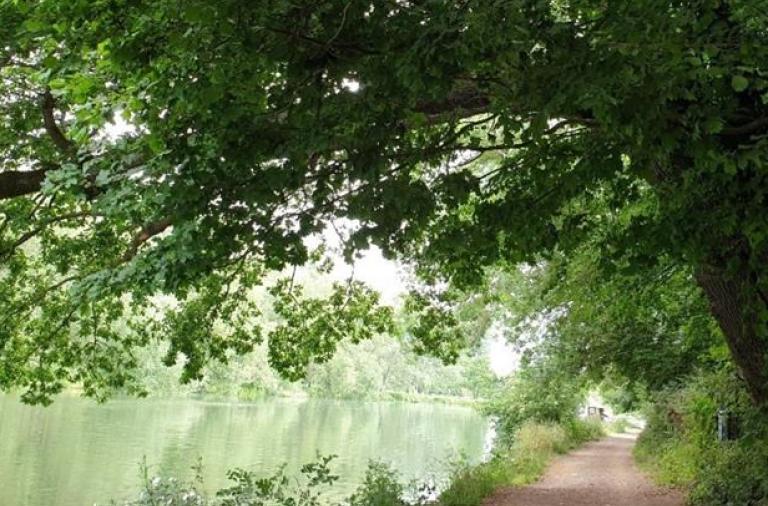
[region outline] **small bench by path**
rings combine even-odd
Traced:
[[[635,465],[632,452],[636,437],[632,435],[617,435],[590,443],[571,453],[555,459],[541,479],[531,486],[501,488],[484,502],[484,506],[683,506],[685,502],[681,493],[655,486]]]

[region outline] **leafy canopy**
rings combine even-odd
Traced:
[[[348,255],[373,244],[417,263],[424,279],[465,287],[481,282],[486,266],[572,252],[608,219],[622,222],[593,246],[595,254],[610,260],[619,252],[631,265],[654,263],[662,255],[681,262],[731,258],[732,244],[749,245],[736,260],[759,266],[768,245],[768,224],[765,220],[768,26],[764,0],[697,0],[692,2],[561,0],[348,1],[332,0],[152,0],[0,1],[0,307],[0,386],[25,388],[27,401],[46,401],[68,381],[79,381],[94,395],[131,384],[132,350],[158,335],[171,340],[172,350],[188,356],[186,377],[195,378],[203,362],[252,347],[263,335],[248,316],[248,291],[270,273],[310,261],[306,240],[340,217],[359,225],[347,239]],[[312,301],[284,316],[297,327],[272,332],[273,364],[295,377],[315,357],[325,357],[333,348],[332,326],[363,338],[384,326],[374,295],[355,284],[329,302]],[[422,328],[424,346],[454,355],[454,347],[441,336]],[[153,309],[160,294],[172,294],[180,302],[171,312]],[[118,136],[109,125],[120,120],[132,128]],[[130,332],[115,330],[115,321],[132,321]],[[214,321],[228,322],[228,332],[217,332]],[[442,305],[423,313],[435,320]]]

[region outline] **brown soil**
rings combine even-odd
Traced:
[[[513,487],[500,489],[484,502],[484,506],[682,506],[685,500],[679,492],[662,489],[653,485],[635,466],[632,455],[635,438],[629,435],[609,437],[586,445],[576,451],[555,460],[541,479],[531,486],[517,488]]]

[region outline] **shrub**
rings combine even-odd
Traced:
[[[399,482],[397,473],[385,464],[377,462],[371,462],[366,472],[364,481],[348,501],[349,506],[401,506],[405,504],[402,499],[404,494],[404,488]]]
[[[448,488],[441,493],[439,500],[439,506],[469,506],[478,505],[498,488],[513,483],[518,475],[517,469],[513,464],[513,460],[506,454],[497,454],[489,461],[475,466],[457,465],[452,474]]]
[[[525,422],[532,421],[543,423],[568,423],[575,418],[579,407],[583,401],[584,393],[581,385],[545,369],[530,367],[523,369],[508,381],[507,386],[499,391],[485,406],[485,412],[498,420],[497,427],[500,445],[510,444],[516,432]]]
[[[122,503],[126,506],[155,506],[159,505],[168,506],[205,506],[207,503],[205,497],[193,486],[185,482],[172,478],[153,477],[144,483],[143,488],[138,497],[135,501]]]
[[[124,506],[203,506],[207,504],[204,495],[196,488],[202,484],[202,468],[200,462],[191,468],[195,471],[195,479],[191,484],[174,478],[150,477],[148,465],[145,458],[139,465],[140,476],[142,481],[142,489],[137,500],[129,502],[124,502]],[[111,504],[117,504],[113,500]]]
[[[690,491],[689,502],[695,506],[727,505],[750,506],[768,506],[768,420],[764,412],[752,406],[741,382],[732,370],[725,370],[700,374],[690,379],[683,386],[659,394],[648,415],[648,423],[636,446],[635,455],[641,466],[650,471],[656,480],[664,484],[686,487]],[[721,406],[740,420],[739,438],[731,441],[719,442],[716,436],[716,413]]]
[[[563,422],[562,425],[567,432],[568,436],[568,440],[571,448],[578,446],[586,442],[598,439],[605,435],[605,427],[600,421],[593,419],[587,419],[585,420],[573,418]]]
[[[690,498],[691,503],[695,505],[709,505],[713,504],[755,506],[768,506],[768,444],[764,441],[754,444],[747,444],[736,442],[726,443],[720,448],[702,452]]]
[[[304,465],[300,471],[304,478],[304,483],[292,480],[284,472],[285,466],[281,467],[273,476],[265,478],[258,478],[254,473],[240,469],[235,469],[228,472],[228,478],[234,482],[234,486],[218,491],[216,495],[219,501],[208,504],[219,506],[239,506],[243,505],[262,506],[321,506],[321,486],[330,485],[339,478],[331,473],[328,465],[335,456],[318,457],[318,461]]]

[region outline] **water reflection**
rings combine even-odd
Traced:
[[[482,456],[487,424],[484,418],[468,408],[426,404],[288,400],[276,399],[244,404],[191,401],[123,400],[100,405],[77,398],[60,398],[49,408],[34,408],[22,405],[14,398],[3,395],[0,399],[0,505],[45,505],[80,506],[107,502],[108,498],[130,498],[139,485],[138,464],[145,455],[152,472],[189,478],[193,474],[189,467],[202,457],[206,489],[213,490],[226,486],[225,472],[230,468],[242,467],[270,472],[286,461],[290,472],[296,472],[301,464],[314,460],[316,453],[340,455],[332,467],[341,477],[337,488],[338,494],[347,494],[358,484],[369,458],[391,462],[407,480],[445,472],[443,460],[452,453],[462,452],[475,461]]]

